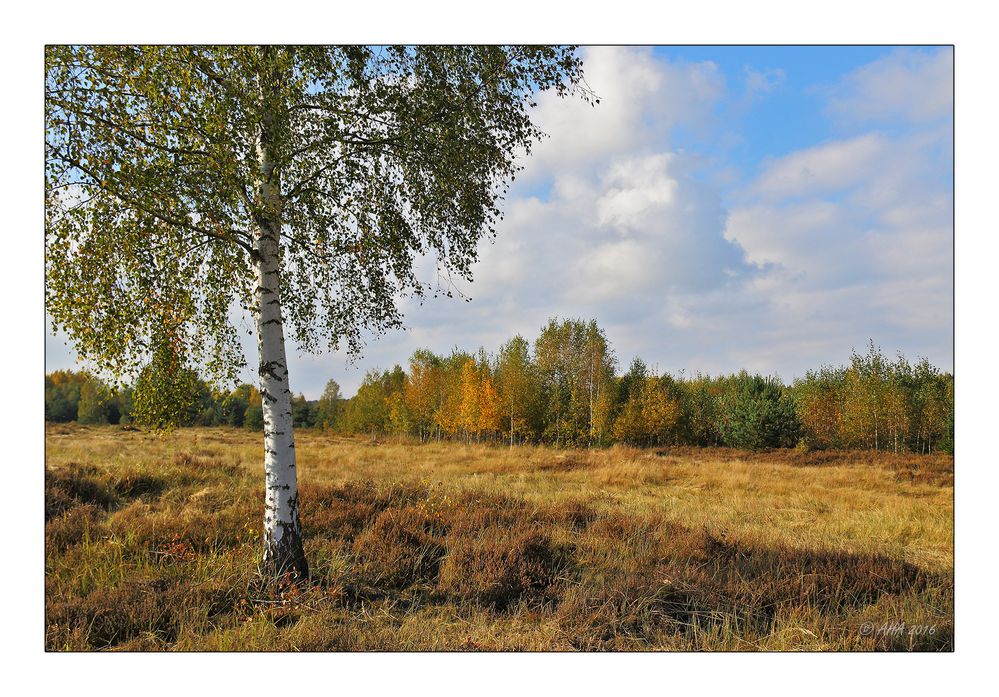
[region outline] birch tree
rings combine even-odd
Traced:
[[[410,370],[405,391],[405,400],[416,425],[421,442],[430,439],[432,431],[436,428],[435,416],[441,404],[442,390],[441,359],[428,349],[417,349],[409,359]]]
[[[556,444],[562,436],[569,442],[586,442],[589,446],[598,435],[595,428],[594,411],[600,399],[601,391],[607,388],[614,372],[614,358],[604,334],[594,320],[565,319],[551,318],[535,342],[536,361],[544,382],[549,414],[554,418]]]
[[[175,353],[207,367],[214,378],[233,381],[244,363],[234,308],[252,316],[264,423],[265,502],[263,568],[266,574],[308,576],[302,544],[285,338],[289,333],[303,350],[362,349],[362,331],[379,332],[401,324],[397,297],[451,292],[451,285],[438,279],[469,278],[480,238],[494,234],[503,193],[541,133],[529,116],[536,92],[580,93],[581,65],[572,48],[561,47],[55,46],[46,49],[45,107],[46,207],[46,308],[55,328],[67,331],[78,355],[117,377],[138,370],[165,340]],[[437,262],[436,280],[419,278],[414,263],[418,257]]]
[[[537,381],[533,365],[530,358],[530,345],[522,336],[516,335],[500,348],[497,371],[497,380],[500,393],[503,397],[504,411],[509,417],[509,447],[513,449],[516,430],[525,431],[527,426],[526,419],[528,413],[532,410],[536,396]]]

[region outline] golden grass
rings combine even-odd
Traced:
[[[953,460],[944,456],[913,457],[856,453],[746,453],[722,449],[642,449],[562,450],[439,443],[369,442],[307,431],[296,434],[306,543],[314,575],[309,587],[265,588],[254,579],[262,504],[261,436],[235,429],[182,429],[164,437],[112,427],[49,425],[46,444],[46,640],[48,649],[327,650],[505,650],[642,649],[665,650],[950,650],[953,630]]]

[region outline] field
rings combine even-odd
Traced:
[[[265,587],[256,576],[263,488],[261,435],[234,429],[181,429],[164,437],[112,427],[46,426],[45,518],[46,648],[50,650],[947,650],[953,649],[953,459],[948,456],[907,456],[861,452],[743,452],[724,449],[586,450],[353,440],[308,431],[297,434],[303,525],[312,577],[308,586]]]

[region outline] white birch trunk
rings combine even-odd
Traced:
[[[280,184],[262,132],[258,147],[260,178],[258,192],[264,213],[263,220],[257,227],[253,245],[256,286],[254,295],[259,363],[259,378],[264,427],[264,449],[265,495],[263,573],[275,579],[289,572],[299,579],[308,578],[308,568],[303,551],[299,516],[297,475],[291,404],[280,297],[280,249],[279,245],[281,200]]]
[[[274,577],[293,571],[301,578],[309,576],[302,546],[299,516],[296,459],[292,421],[291,401],[281,313],[279,283],[279,260],[276,240],[262,228],[255,245],[261,256],[256,265],[257,338],[259,361],[259,374],[264,426],[264,461],[265,479],[264,550],[263,559],[265,570]]]

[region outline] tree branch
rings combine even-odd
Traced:
[[[222,241],[232,242],[244,249],[247,253],[252,255],[252,248],[248,243],[238,240],[236,236],[249,237],[237,230],[229,230],[230,235],[224,235],[182,220],[171,214],[154,208],[130,196],[122,191],[103,186],[104,190],[122,202],[167,224],[201,234]],[[56,153],[57,158],[87,174],[92,180],[99,181],[100,177],[89,168],[85,166],[77,159],[63,153],[52,146],[48,147]]]

